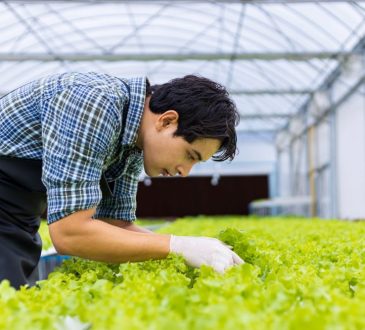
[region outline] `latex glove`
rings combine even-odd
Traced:
[[[213,267],[217,272],[222,273],[228,268],[234,265],[245,263],[235,252],[231,251],[231,247],[219,240],[214,238],[204,237],[180,236],[171,235],[170,244],[170,252],[181,254],[184,258],[187,264],[193,267],[199,267],[204,264]]]

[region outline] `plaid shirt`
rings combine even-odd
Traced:
[[[143,167],[143,153],[135,145],[139,126],[144,107],[146,84],[146,78],[120,79],[105,74],[91,73],[66,73],[40,79],[23,86],[0,99],[0,154],[16,157],[42,160],[42,181],[47,190],[48,212],[48,223],[54,222],[77,211],[97,207],[95,218],[109,218],[131,221],[135,220],[136,196],[139,176]],[[100,179],[104,172],[107,182],[114,181],[113,196],[103,197],[100,186]],[[129,104],[125,127],[123,127],[123,110]]]

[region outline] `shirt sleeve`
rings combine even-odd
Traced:
[[[99,90],[88,86],[81,85],[70,87],[61,91],[44,103],[42,124],[43,160],[42,180],[47,189],[48,213],[48,223],[52,223],[79,210],[85,210],[97,206],[103,196],[99,184],[103,168],[104,161],[112,144],[117,137],[118,126],[120,122],[117,109],[113,102]]]
[[[107,218],[128,221],[136,221],[136,208],[137,206],[136,199],[139,177],[143,167],[143,158],[139,156],[135,157],[133,156],[129,156],[129,166],[126,167],[121,177],[115,181],[114,186],[113,196],[104,198],[98,206],[94,218]]]

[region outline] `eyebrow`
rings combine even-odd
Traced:
[[[196,151],[198,150],[193,149],[192,150],[195,154],[195,156],[197,156],[200,162],[201,160],[202,162],[202,157],[200,153],[201,152]]]

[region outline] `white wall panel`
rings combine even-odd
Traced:
[[[357,93],[352,96],[343,104],[337,109],[337,155],[338,177],[338,203],[339,217],[344,218],[365,218],[365,116],[364,97]]]
[[[316,179],[316,183],[317,205],[317,215],[322,218],[331,218],[331,200],[330,171],[329,167],[326,167],[317,172]]]
[[[291,191],[290,190],[290,166],[289,149],[285,149],[280,152],[278,159],[278,192],[277,190],[278,196],[284,197],[289,196],[290,196]]]
[[[316,135],[316,157],[315,164],[316,168],[320,168],[326,165],[330,162],[330,128],[329,121],[326,120],[321,122],[322,123],[317,126]]]
[[[292,186],[292,195],[297,196],[307,195],[307,190],[308,185],[307,183],[308,179],[307,172],[307,140],[305,134],[300,138],[295,140],[293,144],[291,149],[292,153],[291,162],[292,170],[291,174],[292,176],[291,180]]]

